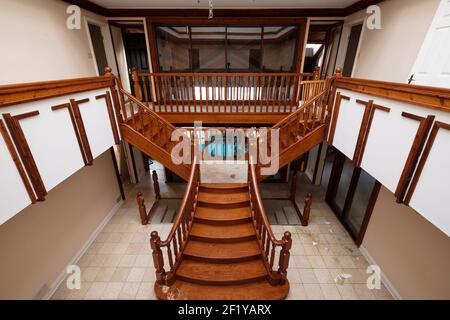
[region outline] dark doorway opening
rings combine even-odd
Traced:
[[[347,48],[345,60],[342,74],[344,75],[342,76],[350,77],[352,74],[353,68],[355,61],[357,53],[359,43],[363,25],[363,23],[352,26],[350,33],[349,40]]]

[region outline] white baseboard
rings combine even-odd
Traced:
[[[113,216],[114,216],[123,203],[124,201],[122,200],[116,204],[102,221],[79,250],[73,258],[62,271],[56,279],[51,286],[49,291],[45,295],[42,299],[46,300],[50,299],[55,292],[66,277],[67,275],[66,271],[68,266],[77,264],[79,260],[85,253],[93,242]]]
[[[394,299],[399,300],[403,300],[403,299],[399,293],[395,288],[392,283],[387,277],[385,273],[381,270],[381,281],[386,288],[394,298]],[[367,250],[362,244],[359,249],[362,254],[367,260],[371,265],[378,265],[376,262]]]

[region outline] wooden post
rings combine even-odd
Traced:
[[[156,170],[153,170],[152,173],[152,177],[154,189],[155,196],[156,200],[160,200],[161,199],[160,190],[158,179],[158,174],[157,176]]]
[[[142,225],[147,225],[148,223],[148,217],[146,209],[145,202],[144,198],[141,192],[138,192],[136,198],[138,204],[139,212],[141,220]]]
[[[140,90],[139,78],[137,70],[135,67],[132,67],[132,76],[134,91],[134,96],[140,101],[142,101],[142,96]]]
[[[320,67],[315,67],[313,73],[313,80],[320,80]]]
[[[151,234],[150,243],[152,249],[152,253],[154,266],[156,270],[155,272],[156,274],[156,281],[160,284],[164,284],[166,273],[165,275],[164,264],[163,255],[160,246],[161,240],[159,236],[157,231],[153,231]]]
[[[310,193],[308,193],[306,198],[305,199],[305,203],[303,213],[302,225],[305,226],[309,225],[308,224],[310,213],[312,202],[312,194]]]
[[[286,280],[287,274],[287,269],[289,265],[290,254],[290,250],[292,246],[291,232],[286,231],[283,236],[282,240],[284,243],[281,252],[280,251],[279,266],[278,272],[280,275],[280,284],[284,284]]]

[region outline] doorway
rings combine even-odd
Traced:
[[[325,182],[327,181],[327,190],[325,200],[354,240],[358,246],[361,244],[375,203],[381,186],[381,184],[361,168],[355,167],[352,161],[339,151],[333,147],[329,147],[325,164],[324,174]]]
[[[351,77],[353,70],[358,50],[361,34],[363,26],[363,23],[358,23],[360,24],[353,25],[350,30],[349,40],[348,42],[346,54],[342,74],[347,77]]]

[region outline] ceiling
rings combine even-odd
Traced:
[[[214,9],[244,9],[297,8],[345,8],[359,1],[357,0],[213,0]],[[173,8],[182,9],[186,8],[193,9],[204,9],[208,8],[208,0],[89,0],[91,2],[108,9],[152,9]]]

